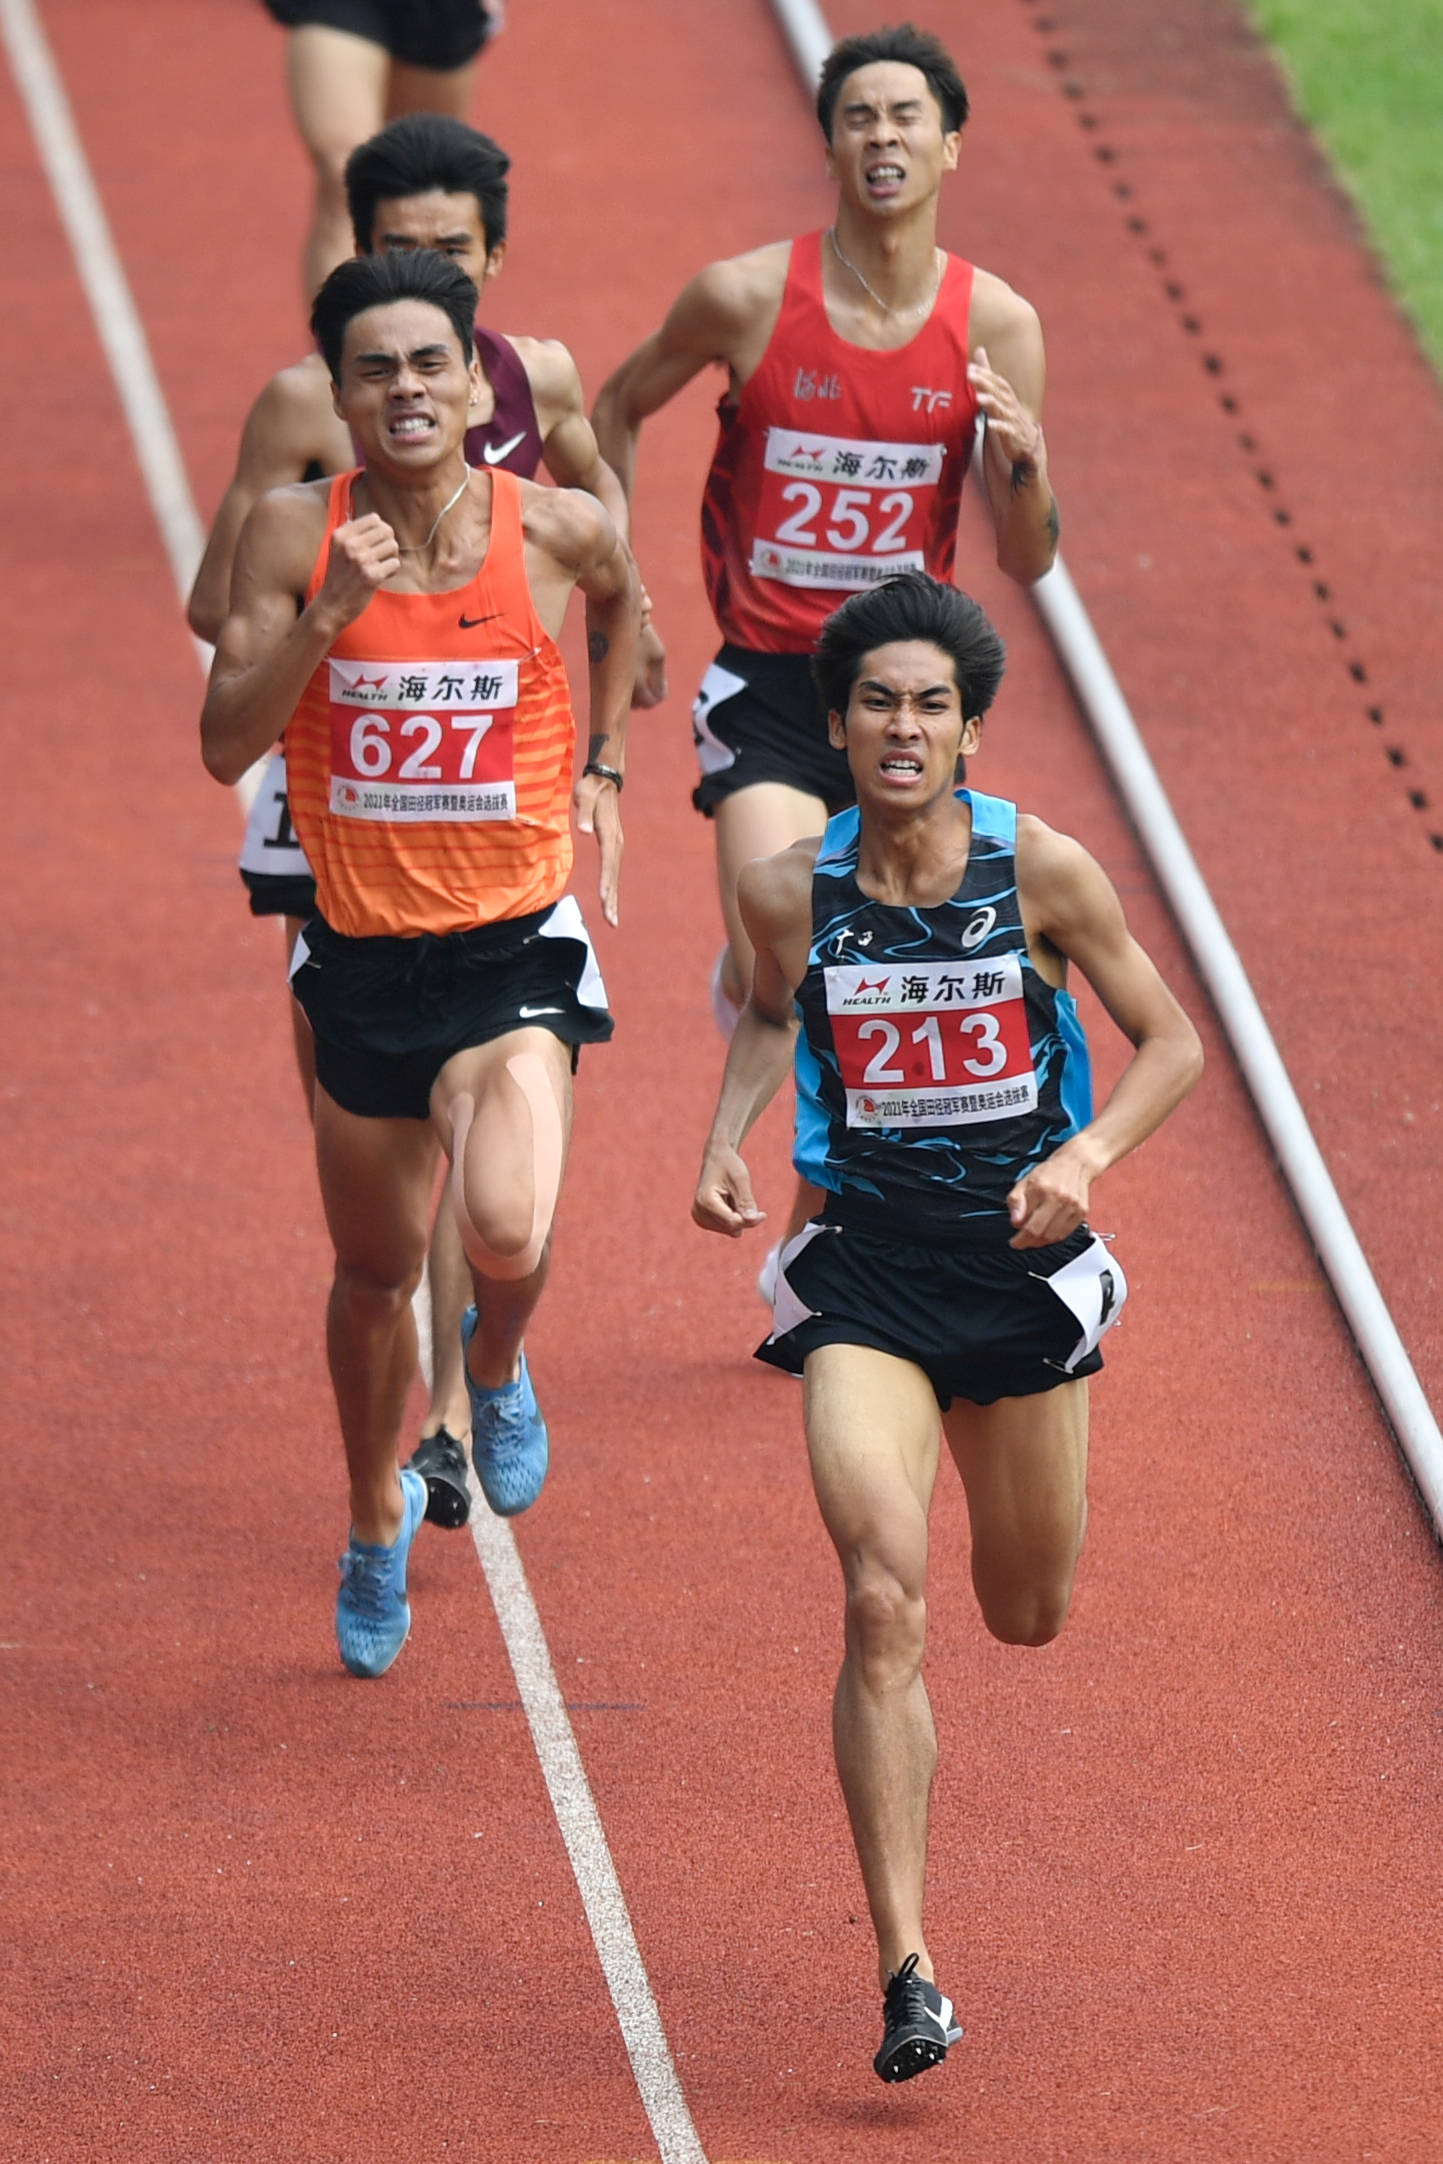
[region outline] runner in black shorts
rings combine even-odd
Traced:
[[[845,757],[831,745],[807,655],[757,653],[724,644],[693,708],[693,732],[702,779],[692,794],[693,806],[710,818],[721,799],[761,783],[778,783],[799,789],[834,813],[853,801],[853,788]]]
[[[457,933],[419,938],[345,937],[316,916],[299,938],[291,982],[315,1033],[317,1082],[342,1109],[361,1118],[427,1120],[435,1076],[453,1055],[544,1020],[547,1031],[572,1048],[573,1074],[581,1044],[607,1042],[614,1029],[591,943],[574,899],[565,897],[555,907]]]
[[[964,1485],[972,1531],[972,1577],[987,1628],[1005,1643],[1044,1645],[1064,1623],[1086,1518],[1087,1377],[1127,1292],[1120,1265],[1084,1222],[1091,1181],[1144,1139],[1192,1087],[1202,1059],[1195,1030],[1128,931],[1113,887],[1081,847],[1003,801],[954,785],[957,758],[974,753],[1003,665],[1001,642],[974,601],[919,572],[855,595],[823,626],[815,669],[833,743],[847,757],[858,801],[814,839],[745,868],[739,898],[756,959],[752,991],[734,1035],[693,1209],[703,1227],[735,1236],[761,1221],[740,1144],[796,1059],[798,1172],[822,1193],[821,1211],[783,1247],[766,1361],[804,1377],[804,1413],[814,1488],[845,1577],[845,1649],[833,1712],[836,1760],[878,1944],[885,2027],[874,2070],[892,2083],[936,2065],[962,2033],[933,1977],[921,1922],[934,1731],[922,1676],[929,1506],[943,1433]],[[1084,1044],[1065,980],[1070,959],[1136,1048],[1106,1105],[1093,1117]]]
[[[295,972],[318,1042],[314,1126],[318,1174],[336,1263],[325,1337],[349,1477],[351,1528],[335,1615],[340,1658],[357,1675],[382,1675],[411,1628],[406,1564],[429,1493],[419,1468],[400,1465],[398,1447],[418,1351],[410,1300],[424,1264],[440,1152],[450,1157],[448,1191],[476,1301],[461,1324],[474,1472],[492,1509],[510,1515],[530,1506],[546,1477],[550,1445],[524,1352],[525,1331],[543,1290],[569,1143],[574,1045],[610,1034],[610,1020],[577,902],[565,892],[573,860],[571,819],[598,843],[603,914],[617,922],[624,750],[639,612],[635,566],[603,505],[578,489],[544,489],[464,456],[469,417],[482,395],[474,284],[433,249],[358,256],[335,269],[317,296],[312,323],[359,463],[331,480],[270,491],[251,511],[239,540],[230,616],[222,627],[201,723],[204,760],[216,779],[232,784],[285,732],[290,810],[316,880],[318,913],[297,942]],[[557,639],[575,592],[587,597],[591,727],[583,773],[573,785],[576,722]]]
[[[468,115],[477,55],[502,22],[501,0],[262,0],[272,17],[289,31],[286,80],[297,125],[316,172],[316,202],[302,264],[307,304],[329,271],[352,251],[344,188],[344,168],[350,153],[392,117],[425,110],[464,120]]]

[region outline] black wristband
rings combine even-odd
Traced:
[[[583,774],[594,776],[604,781],[612,783],[619,794],[623,786],[624,778],[621,772],[598,761],[588,761],[583,768]]]

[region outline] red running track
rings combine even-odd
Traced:
[[[990,1644],[972,1610],[959,1499],[943,1481],[935,1510],[930,1684],[942,1734],[929,1935],[969,2034],[943,2073],[894,2094],[875,2084],[872,1957],[826,1741],[839,1602],[805,1482],[795,1392],[744,1357],[761,1330],[751,1255],[693,1234],[685,1210],[719,1062],[703,994],[716,929],[706,831],[690,812],[685,700],[709,652],[693,539],[710,395],[700,387],[648,433],[639,545],[673,653],[673,704],[636,725],[623,932],[603,942],[619,1037],[586,1063],[557,1266],[532,1344],[556,1448],[552,1482],[517,1534],[691,2113],[710,2164],[913,2164],[913,2159],[1425,2164],[1438,2125],[1439,1574],[1429,1533],[1221,1045],[1185,1114],[1106,1184],[1135,1296],[1095,1402],[1094,1517],[1073,1621],[1042,1656]],[[8,772],[3,1356],[17,1496],[4,1641],[7,1916],[0,2150],[32,2164],[463,2156],[498,2164],[611,2164],[656,2157],[472,1547],[428,1530],[416,1551],[414,1639],[386,1683],[363,1690],[336,1668],[329,1608],[344,1505],[319,1329],[328,1263],[280,1007],[275,939],[244,916],[232,868],[238,813],[195,759],[196,673],[114,399],[11,84],[0,77],[10,231],[26,236],[7,290]],[[1018,4],[946,21],[977,103],[947,233],[1040,303],[1054,357],[1049,428],[1071,562],[1255,978],[1426,1383],[1439,1384],[1435,935],[1442,864],[1431,840],[1438,627],[1422,598],[1440,538],[1440,401],[1256,51],[1224,8]],[[761,0],[583,7],[523,7],[485,68],[478,114],[516,154],[514,255],[488,305],[497,324],[566,337],[593,385],[700,260],[824,220],[828,198],[807,114]],[[44,0],[43,10],[205,509],[215,502],[246,398],[299,341],[293,291],[304,188],[267,18],[242,0]],[[1208,1029],[1205,1007],[1024,600],[977,569],[1013,657],[978,775],[1084,836],[1124,889],[1137,928]],[[784,1124],[772,1119],[760,1155],[771,1200],[784,1202]]]

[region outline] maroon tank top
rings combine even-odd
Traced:
[[[502,467],[526,480],[534,477],[543,446],[528,377],[518,354],[507,338],[484,329],[478,322],[474,330],[482,369],[493,390],[495,402],[492,418],[467,430],[464,441],[466,461],[474,467]]]

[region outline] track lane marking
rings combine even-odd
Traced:
[[[510,1528],[483,1507],[471,1520],[474,1540],[641,2098],[665,2164],[708,2164],[685,2103],[609,1849],[556,1679],[539,1617]],[[180,599],[185,602],[203,547],[203,534],[177,437],[144,331],[64,87],[32,0],[0,0],[0,34],[112,376]],[[208,670],[211,648],[193,640],[201,667]],[[254,791],[254,771],[236,788],[244,803],[246,781]]]
[[[549,1652],[541,1623],[509,1523],[493,1515],[474,1486],[471,1534],[482,1565],[554,1811],[564,1841],[645,2110],[659,2146],[661,2164],[707,2164],[675,2068]]]

